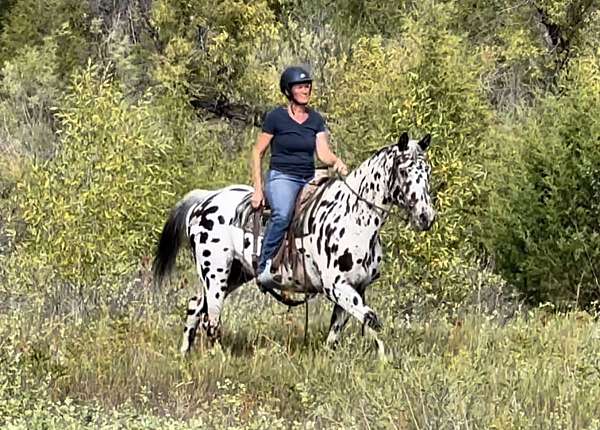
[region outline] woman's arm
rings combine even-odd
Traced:
[[[257,208],[264,203],[261,162],[265,152],[273,136],[270,134],[265,132],[261,132],[258,137],[255,145],[252,151],[252,175],[255,191],[251,201],[254,208]]]
[[[333,166],[334,170],[345,176],[348,174],[348,169],[344,162],[337,157],[331,150],[328,143],[328,132],[319,132],[316,136],[316,151],[318,159],[324,163],[329,166]]]

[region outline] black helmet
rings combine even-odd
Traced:
[[[291,89],[292,85],[302,83],[312,83],[312,78],[308,72],[304,69],[300,67],[287,67],[282,74],[280,80],[280,89],[283,94],[289,99],[291,98]]]

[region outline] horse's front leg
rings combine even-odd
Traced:
[[[363,295],[355,288],[339,273],[334,273],[325,275],[323,281],[324,292],[328,298],[337,305],[332,316],[332,324],[328,338],[328,345],[330,338],[334,341],[337,340],[337,335],[331,333],[331,329],[335,331],[337,321],[339,317],[336,317],[336,308],[339,307],[353,316],[366,326],[367,333],[373,337],[378,347],[378,353],[381,358],[385,357],[385,348],[383,343],[376,333],[381,330],[382,324],[374,311],[364,303]]]
[[[350,314],[344,310],[341,306],[335,304],[332,314],[331,319],[329,331],[326,342],[328,346],[332,348],[336,346],[339,340],[342,331],[349,320]]]

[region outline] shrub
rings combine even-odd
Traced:
[[[9,61],[5,62],[0,72],[0,116],[3,120],[3,126],[0,130],[0,149],[3,156],[19,156],[48,158],[55,149],[54,123],[55,119],[53,110],[59,103],[63,85],[60,81],[57,72],[58,64],[57,55],[58,47],[56,41],[52,38],[46,38],[43,44],[38,47],[24,47]]]
[[[513,127],[507,127],[493,136],[496,159],[490,166],[490,209],[483,221],[486,227],[483,231],[489,251],[496,257],[498,268],[532,300],[547,300],[559,303],[567,301],[587,305],[600,298],[600,229],[597,222],[600,217],[600,154],[598,150],[600,131],[600,71],[596,55],[576,60],[561,80],[561,95],[548,97]]]
[[[277,94],[277,72],[269,66],[274,55],[270,47],[278,38],[279,25],[266,1],[251,2],[199,0],[184,3],[173,0],[161,0],[153,7],[153,17],[159,32],[160,39],[164,46],[164,53],[157,59],[154,77],[165,86],[186,87],[192,96],[215,103],[244,102],[253,107],[271,103],[270,94]]]
[[[59,73],[61,77],[66,77],[78,64],[83,64],[87,55],[86,41],[88,25],[87,20],[90,14],[88,3],[77,0],[51,0],[42,2],[35,0],[19,0],[14,3],[7,13],[6,19],[7,23],[0,35],[0,63],[11,59],[17,52],[26,47],[33,47],[42,45],[46,37],[53,37],[61,48],[57,53],[59,60]]]
[[[177,98],[155,100],[150,93],[137,104],[131,105],[125,100],[117,85],[99,69],[92,66],[75,77],[58,115],[61,121],[61,149],[52,160],[37,160],[18,184],[14,202],[27,226],[25,239],[20,254],[22,269],[51,264],[60,278],[73,283],[90,283],[99,277],[126,273],[140,254],[149,254],[156,233],[161,227],[165,209],[174,203],[176,193],[187,189],[195,178],[207,176],[207,166],[196,162],[201,155],[202,145],[193,146],[195,139],[202,140],[202,130],[191,130],[189,111]]]

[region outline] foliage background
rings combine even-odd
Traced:
[[[472,1],[290,0],[125,0],[53,1],[11,0],[0,3],[0,324],[0,423],[5,427],[105,427],[160,428],[199,427],[278,428],[441,428],[445,427],[598,428],[598,324],[595,318],[600,291],[600,9],[593,0]],[[335,355],[322,349],[330,308],[324,301],[311,304],[310,341],[303,347],[300,314],[285,312],[248,287],[230,298],[225,312],[225,339],[221,349],[197,352],[188,362],[175,357],[183,308],[197,281],[186,254],[179,262],[179,277],[166,287],[153,286],[148,268],[155,243],[168,210],[187,190],[250,182],[248,157],[265,112],[284,101],[278,91],[279,72],[289,64],[303,64],[315,74],[314,106],[326,116],[335,151],[353,167],[405,130],[415,137],[432,132],[433,191],[439,217],[434,229],[423,236],[406,228],[402,212],[394,213],[383,232],[386,251],[384,275],[367,297],[385,320],[383,338],[392,351],[388,364],[378,363],[352,323]]]

